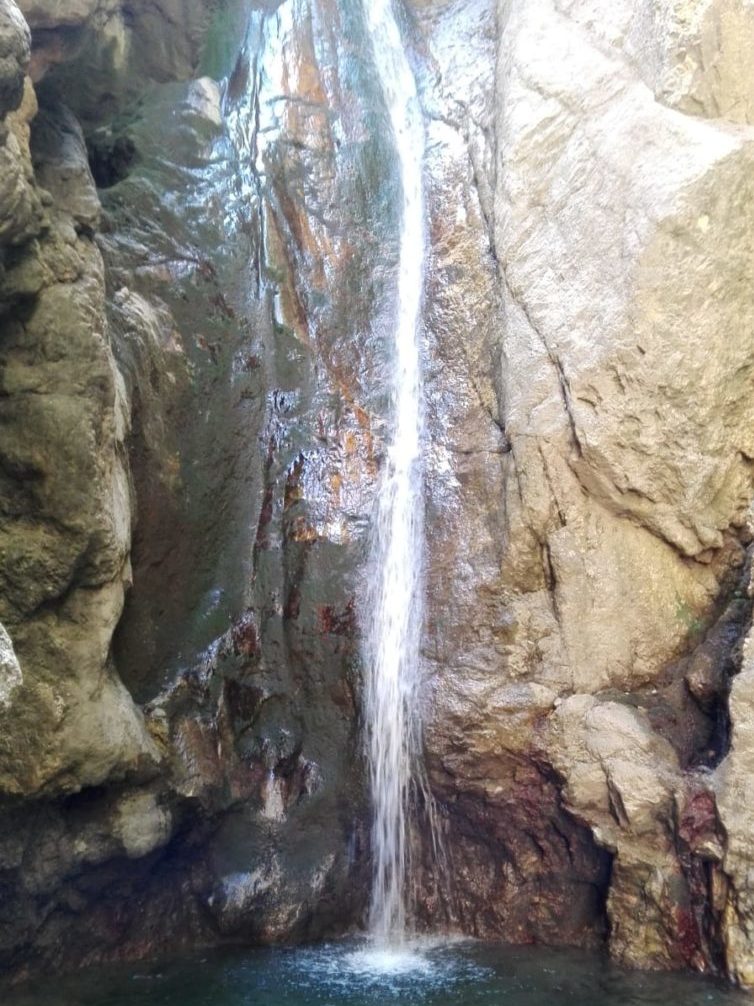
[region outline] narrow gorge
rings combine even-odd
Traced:
[[[552,948],[567,983],[569,961],[606,961],[607,974],[702,972],[725,1004],[754,986],[754,588],[754,2],[741,0],[0,0],[0,990],[99,968],[263,947],[326,946],[341,938],[417,946],[450,937],[479,940],[461,980],[484,982],[503,946]],[[688,975],[664,1000],[595,995],[594,1003],[707,1001]],[[184,996],[176,1004],[245,1002]]]

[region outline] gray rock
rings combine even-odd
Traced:
[[[24,88],[24,81],[30,58],[31,48],[30,44],[31,40],[29,28],[14,0],[3,0],[0,4],[0,118],[17,108],[21,102]]]
[[[5,245],[20,245],[38,233],[41,221],[41,210],[39,198],[34,186],[29,151],[29,123],[36,113],[36,99],[32,88],[26,77],[30,54],[30,36],[28,27],[15,4],[10,0],[4,0],[0,6],[0,302],[2,302],[3,261],[5,257]]]
[[[15,653],[11,639],[4,627],[0,624],[0,706],[6,706],[10,704],[13,693],[23,681],[23,675]]]
[[[751,631],[746,639],[742,665],[732,684],[729,705],[732,728],[731,750],[715,773],[715,785],[719,812],[726,836],[723,870],[729,886],[724,908],[723,927],[727,965],[732,976],[745,985],[754,986],[754,889],[751,878],[754,874],[753,819],[750,796],[754,771],[754,669],[752,649],[753,643]]]

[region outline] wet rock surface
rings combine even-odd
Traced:
[[[281,3],[55,3],[0,0],[0,653],[0,966],[9,976],[203,943],[296,941],[344,931],[362,919],[368,884],[368,807],[361,761],[359,628],[373,507],[389,422],[389,361],[398,229],[398,176],[360,6],[343,0],[285,0]],[[401,16],[426,115],[428,260],[425,293],[427,600],[423,701],[427,778],[445,842],[439,871],[417,835],[417,922],[511,941],[602,945],[630,965],[718,970],[753,984],[749,716],[752,369],[752,31],[748,8],[721,0],[637,5],[566,0],[412,0]]]
[[[364,804],[356,715],[354,568],[363,549],[376,467],[359,387],[348,383],[342,357],[360,347],[349,326],[360,325],[367,343],[372,300],[354,310],[345,293],[361,262],[350,241],[374,250],[379,221],[367,219],[382,176],[366,172],[375,142],[353,114],[344,129],[350,155],[337,163],[325,89],[341,86],[333,77],[319,85],[319,105],[308,100],[325,53],[314,51],[308,7],[286,20],[254,12],[245,41],[226,44],[234,77],[222,88],[209,76],[156,89],[131,119],[90,123],[74,88],[69,97],[100,146],[104,127],[134,158],[98,199],[77,119],[49,96],[77,66],[75,53],[40,86],[44,107],[34,121],[32,190],[49,209],[36,245],[27,244],[7,298],[15,297],[2,343],[8,488],[3,618],[11,634],[3,645],[3,816],[10,844],[2,866],[6,893],[0,951],[8,973],[153,953],[187,942],[300,940],[339,930],[361,914],[365,897]],[[316,220],[307,216],[311,193],[292,180],[310,175],[320,182]],[[328,54],[343,61],[343,79],[366,71],[332,41]],[[325,303],[324,272],[343,290],[343,303]],[[354,207],[349,220],[325,219],[340,202]],[[249,128],[260,108],[272,110],[263,132]],[[28,37],[18,16],[20,60],[28,60]],[[31,835],[40,834],[45,857],[30,855]],[[122,619],[124,586],[131,594]]]

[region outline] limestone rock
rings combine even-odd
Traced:
[[[24,273],[32,271],[37,279],[26,293],[26,313],[4,320],[0,365],[3,482],[0,488],[3,514],[0,524],[0,608],[26,673],[3,710],[0,749],[0,790],[14,794],[72,791],[130,773],[151,772],[159,758],[139,712],[108,662],[111,640],[122,609],[130,542],[130,491],[123,450],[128,425],[123,383],[112,357],[104,309],[104,277],[101,257],[90,238],[100,210],[79,128],[62,108],[56,117],[47,110],[34,125],[33,147],[36,179],[28,162],[28,185],[45,184],[51,206],[48,228],[37,243],[25,246],[6,276],[6,291],[25,287]],[[24,220],[17,207],[11,219]]]
[[[126,855],[130,858],[135,859],[145,856],[166,843],[170,837],[172,823],[170,813],[160,806],[154,792],[146,791],[126,795],[119,802],[116,809],[116,820],[113,835],[122,845]]]
[[[35,123],[33,154],[37,168],[35,181],[52,196],[56,212],[64,212],[72,218],[76,228],[94,231],[99,223],[101,208],[89,165],[87,150],[81,127],[70,111],[62,105],[47,106]]]
[[[273,940],[316,937],[360,917],[367,883],[366,810],[359,753],[356,615],[372,506],[384,451],[397,226],[395,166],[358,4],[326,0],[242,5],[248,35],[216,22],[224,85],[198,74],[214,3],[23,0],[35,47],[10,0],[0,0],[0,241],[6,249],[0,358],[0,614],[14,643],[0,635],[0,791],[16,800],[0,820],[0,858],[12,927],[0,931],[0,964],[28,952],[48,964],[150,952],[170,941]],[[739,592],[753,484],[752,141],[751,2],[676,0],[414,0],[404,25],[427,116],[427,495],[426,766],[449,857],[436,866],[417,837],[419,920],[434,924],[444,897],[450,924],[481,936],[601,946],[632,965],[713,967],[724,949],[732,975],[752,981],[749,822],[748,656],[732,690],[733,749],[714,777],[706,770],[725,746],[725,692],[751,605]]]
[[[30,58],[30,31],[14,0],[4,0],[0,7],[0,118],[19,106],[23,94],[26,71]]]
[[[23,682],[23,675],[15,653],[11,639],[4,627],[0,624],[0,706],[9,706],[14,690]]]
[[[734,0],[643,0],[639,3],[596,0],[560,0],[557,8],[584,26],[603,46],[621,48],[658,100],[683,112],[709,118],[720,118],[739,123],[752,123],[754,119],[754,74],[748,54],[754,41],[754,10],[751,3]]]
[[[28,830],[34,793],[49,867],[38,866],[47,908],[43,919],[19,870],[13,877],[14,911],[25,923],[0,937],[0,961],[10,961],[21,939],[50,962],[56,937],[78,959],[150,952],[177,932],[179,939],[296,939],[336,930],[361,913],[366,890],[362,767],[357,752],[353,569],[362,552],[375,469],[369,400],[359,386],[364,349],[351,336],[357,318],[366,333],[372,302],[353,306],[350,281],[382,247],[372,189],[390,184],[390,172],[370,173],[373,138],[364,132],[361,109],[344,102],[349,141],[340,162],[325,99],[341,102],[332,67],[345,56],[332,37],[328,58],[313,47],[305,18],[288,25],[287,41],[302,72],[292,79],[277,58],[275,17],[254,7],[249,39],[266,35],[256,68],[239,62],[230,97],[209,79],[155,88],[126,125],[109,122],[95,138],[132,145],[129,171],[105,173],[103,232],[79,126],[59,102],[59,88],[81,111],[81,93],[108,122],[97,92],[106,76],[120,101],[122,77],[84,73],[82,61],[50,67],[39,88],[43,110],[32,137],[37,178],[49,193],[50,230],[38,248],[40,287],[3,342],[8,468],[20,475],[9,485],[27,522],[8,520],[3,532],[18,562],[4,565],[0,603],[7,605],[25,674],[0,736],[0,784],[19,800]],[[67,877],[78,866],[90,880],[81,914],[109,916],[102,890],[119,880],[109,911],[117,921],[92,939],[58,932],[55,907],[69,898]],[[273,861],[279,865],[260,896],[223,897],[234,876],[255,875]],[[262,137],[269,191],[259,204],[250,145]],[[258,137],[250,135],[249,96],[259,87],[268,119]],[[141,935],[138,916],[144,902],[160,925]],[[123,53],[97,44],[79,55],[83,61]],[[160,62],[160,31],[137,57]],[[54,42],[55,28],[37,27],[39,43]],[[270,243],[263,251],[258,243],[263,215]],[[341,298],[324,297],[326,274]],[[288,309],[298,302],[304,310],[291,326]],[[134,582],[123,618],[124,588]]]
[[[12,0],[4,0],[0,7],[0,301],[2,301],[2,269],[5,253],[4,244],[20,245],[39,232],[42,215],[39,196],[35,188],[29,150],[29,124],[37,110],[35,94],[26,74],[30,56],[30,39],[28,27]]]
[[[610,923],[610,948],[616,958],[634,966],[663,966],[694,965],[703,959],[683,956],[686,947],[678,948],[676,928],[679,913],[687,912],[690,901],[683,874],[676,857],[674,840],[676,796],[681,787],[678,761],[672,746],[653,731],[645,715],[632,707],[614,702],[601,702],[589,695],[574,695],[559,705],[551,719],[552,738],[549,748],[555,767],[565,778],[564,797],[569,810],[590,826],[597,842],[614,854],[607,910]]]
[[[750,222],[746,217],[752,148],[746,137],[712,125],[678,117],[656,104],[625,62],[604,56],[582,29],[553,11],[544,22],[512,6],[508,23],[510,49],[501,62],[500,88],[505,90],[496,225],[497,246],[506,281],[510,334],[506,339],[507,365],[518,377],[507,398],[507,425],[515,460],[534,431],[566,441],[569,468],[579,486],[617,517],[625,516],[687,557],[698,558],[723,545],[723,532],[743,521],[750,485],[747,399],[736,373],[752,364],[742,334],[747,326],[747,304],[736,304],[736,292],[749,267]],[[536,378],[522,386],[516,368],[519,358],[531,373],[534,360],[543,362]],[[549,265],[538,271],[537,240],[547,241]],[[690,431],[698,431],[694,456],[686,450]],[[678,598],[695,611],[699,603],[682,592]],[[565,63],[544,55],[552,44]],[[565,527],[573,520],[563,499]],[[558,490],[568,477],[564,470],[555,483]],[[670,349],[682,334],[682,348]]]
[[[464,627],[455,626],[438,591],[430,605],[434,684],[427,738],[433,786],[440,801],[456,790],[465,796],[447,805],[452,849],[466,848],[452,822],[502,818],[520,763],[548,766],[564,781],[562,819],[582,824],[613,863],[607,905],[613,954],[636,965],[713,967],[719,956],[713,924],[705,932],[700,913],[707,900],[702,864],[720,860],[722,836],[717,824],[694,825],[698,813],[714,822],[714,793],[695,769],[718,712],[746,612],[718,623],[743,564],[752,486],[751,316],[753,132],[745,125],[751,77],[749,66],[738,69],[740,41],[748,39],[750,5],[570,2],[499,2],[493,161],[469,140],[477,190],[496,260],[503,320],[496,329],[501,360],[491,409],[503,432],[500,455],[502,507],[479,481],[484,533],[499,526],[483,561],[454,568],[457,596],[479,599]],[[464,500],[455,512],[441,502],[430,519],[430,536],[456,520],[477,541],[474,504]],[[460,897],[472,902],[494,864],[477,850],[474,867],[459,871]],[[515,688],[544,689],[542,704],[533,689],[515,715],[499,698]],[[523,851],[526,840],[497,826],[498,849]],[[452,5],[420,15],[434,25],[454,19]],[[474,819],[467,805],[484,800],[485,813]],[[699,704],[694,711],[683,678],[685,672]],[[678,837],[686,814],[691,845]],[[706,658],[721,661],[714,674],[703,666]],[[472,103],[471,122],[486,122]],[[433,636],[432,610],[443,612]],[[452,459],[445,471],[463,471]]]
[[[221,5],[217,0],[161,0],[126,4],[119,0],[77,0],[73,4],[56,0],[21,0],[19,6],[34,32],[36,42],[30,71],[35,82],[42,82],[51,95],[65,94],[65,100],[86,124],[107,123],[153,83],[189,79],[197,70],[213,15]]]
[[[754,822],[750,798],[754,769],[754,638],[750,632],[745,643],[742,667],[732,684],[729,702],[732,731],[731,750],[715,774],[718,810],[727,836],[723,868],[731,887],[724,914],[724,936],[728,969],[737,980],[749,986],[754,985],[754,890],[751,883],[754,872],[754,849],[752,845]]]

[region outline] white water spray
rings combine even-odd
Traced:
[[[366,706],[373,813],[372,841],[374,872],[369,928],[373,942],[383,945],[398,945],[406,936],[405,895],[408,851],[407,816],[417,735],[415,704],[422,619],[421,572],[423,545],[423,507],[421,453],[423,408],[419,333],[425,253],[425,228],[422,174],[424,147],[424,125],[416,86],[390,0],[365,0],[366,17],[399,163],[402,188],[402,207],[395,335],[395,359],[392,389],[393,433],[379,497],[373,551],[373,577],[366,617],[370,620],[365,640],[367,672]]]

